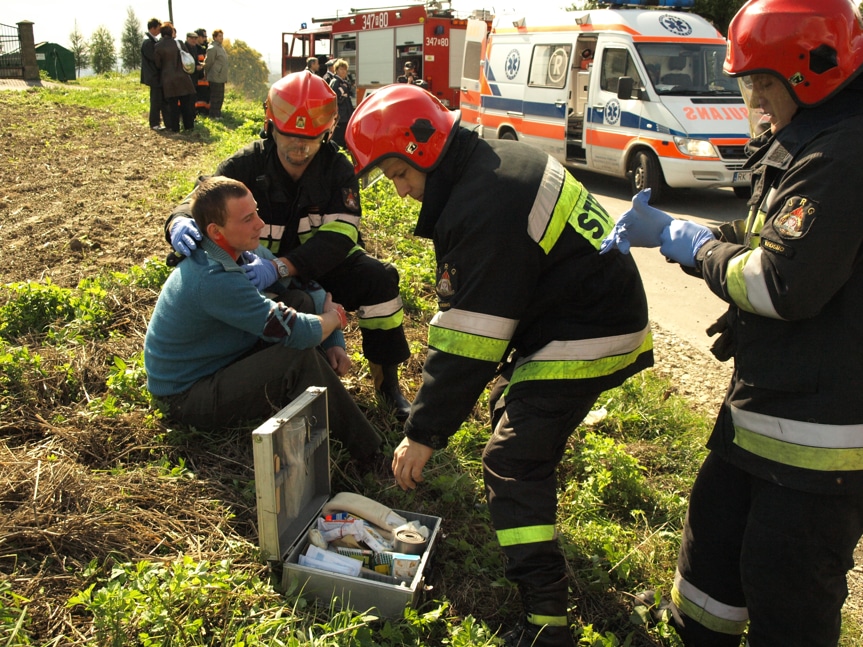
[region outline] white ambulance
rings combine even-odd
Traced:
[[[736,81],[722,74],[727,41],[709,22],[694,14],[658,9],[608,8],[573,12],[559,11],[550,15],[510,14],[497,16],[489,34],[481,21],[469,21],[460,102],[463,126],[476,125],[482,138],[519,140],[541,148],[577,172],[578,168],[631,179],[633,193],[649,186],[655,203],[666,188],[731,186],[740,197],[749,196],[749,172],[741,170],[746,157],[743,146],[749,141],[748,113]]]

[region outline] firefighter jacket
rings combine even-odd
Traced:
[[[615,223],[587,190],[553,158],[535,148],[516,142],[479,140],[474,133],[460,128],[438,166],[427,177],[415,234],[434,240],[439,310],[430,323],[427,356],[423,370],[423,383],[415,399],[405,431],[408,438],[434,448],[442,448],[466,418],[503,360],[514,364],[506,398],[537,394],[565,397],[597,393],[622,383],[627,377],[652,364],[652,345],[646,299],[638,270],[631,256],[622,254],[598,255],[599,245]]]
[[[858,158],[863,147],[863,92],[847,89],[817,108],[803,109],[776,136],[753,142],[754,154],[747,163],[754,171],[749,215],[742,227],[724,229],[726,235],[701,247],[695,263],[712,291],[731,305],[722,325],[736,363],[731,385],[708,446],[745,471],[778,484],[815,493],[860,493],[863,489],[863,325],[863,169]]]
[[[331,143],[324,143],[298,181],[294,181],[281,165],[273,139],[268,137],[251,143],[220,164],[215,174],[227,176],[242,182],[250,189],[257,203],[259,215],[266,225],[261,234],[261,243],[276,255],[286,257],[297,269],[299,276],[305,279],[317,279],[339,265],[350,255],[363,252],[359,228],[361,214],[359,186],[350,161]],[[166,239],[170,242],[169,230],[172,219],[179,215],[191,217],[191,194],[173,211],[166,224]]]

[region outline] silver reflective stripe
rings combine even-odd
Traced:
[[[307,233],[312,230],[312,225],[308,217],[304,217],[300,219],[298,225],[297,230],[300,235]]]
[[[518,365],[528,362],[537,361],[555,361],[559,360],[570,361],[583,361],[594,360],[629,353],[639,348],[650,332],[650,324],[638,332],[615,336],[580,340],[552,341],[535,353],[519,360]]]
[[[863,424],[845,425],[833,425],[791,420],[743,410],[732,405],[730,408],[734,425],[751,432],[788,443],[803,446],[836,449],[863,448]]]
[[[518,324],[518,320],[458,309],[452,309],[445,311],[439,311],[433,318],[429,325],[469,334],[504,340],[510,340]]]
[[[747,298],[756,314],[776,319],[783,319],[776,311],[767,288],[763,266],[763,249],[759,247],[753,251],[747,260],[743,268],[743,275],[746,287]]]
[[[357,310],[357,314],[359,318],[367,318],[388,317],[402,309],[403,305],[402,298],[399,296],[391,300],[382,303],[366,306],[360,306]]]
[[[749,617],[747,608],[728,605],[713,598],[683,578],[679,571],[675,571],[674,585],[687,600],[698,608],[717,618],[735,623],[744,623],[748,621]]]
[[[538,243],[543,237],[556,205],[563,184],[566,171],[558,161],[549,156],[540,186],[528,219],[528,233],[533,240]]]
[[[280,241],[282,238],[285,230],[285,226],[269,224],[262,230],[262,234],[260,237],[265,239],[270,238],[276,241]]]
[[[360,217],[361,216],[347,213],[336,213],[332,214],[326,214],[323,218],[321,224],[324,224],[338,220],[352,225],[358,228],[360,223]]]

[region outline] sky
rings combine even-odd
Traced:
[[[295,31],[304,22],[312,27],[313,19],[328,18],[348,14],[351,8],[369,8],[407,3],[367,0],[326,0],[322,2],[295,0],[206,0],[193,2],[189,0],[136,0],[132,3],[103,0],[1,0],[0,5],[0,24],[12,26],[23,20],[34,22],[34,36],[37,43],[47,41],[69,47],[69,36],[76,27],[87,41],[98,27],[106,27],[114,38],[118,48],[124,25],[130,7],[141,24],[142,36],[146,28],[146,23],[152,16],[166,22],[171,14],[179,35],[203,27],[211,34],[214,29],[222,29],[229,40],[241,40],[260,53],[271,71],[280,71],[282,33]],[[452,0],[452,9],[467,14],[476,9],[495,10],[494,0]],[[506,9],[569,4],[554,0],[506,0]]]

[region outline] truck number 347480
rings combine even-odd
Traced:
[[[430,37],[426,37],[426,46],[445,47],[449,47],[449,39],[446,37],[436,37],[432,36]]]
[[[389,14],[386,12],[367,14],[362,15],[362,29],[365,30],[386,28],[388,25]]]

